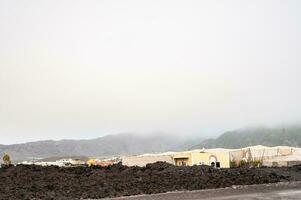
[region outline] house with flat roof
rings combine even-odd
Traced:
[[[195,151],[190,151],[176,154],[173,157],[175,165],[180,166],[184,166],[203,165],[207,165],[218,168],[230,168],[230,156],[228,151],[211,151],[197,150],[193,150]]]

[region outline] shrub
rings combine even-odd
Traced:
[[[238,167],[236,162],[234,161],[230,161],[230,168],[234,168]]]
[[[262,166],[262,162],[259,160],[254,160],[250,161],[250,166],[253,167],[261,167]]]
[[[10,156],[7,154],[6,153],[3,157],[3,161],[4,165],[8,166],[12,164],[11,163]]]
[[[239,163],[239,167],[245,167],[243,168],[249,167],[249,162],[245,161],[246,160],[241,160]]]

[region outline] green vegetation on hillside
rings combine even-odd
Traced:
[[[192,149],[195,148],[239,148],[243,147],[256,145],[275,146],[282,146],[280,145],[286,146],[301,147],[301,126],[292,126],[284,128],[251,128],[232,131],[227,132],[215,139],[211,139],[205,140],[199,144],[192,147]]]

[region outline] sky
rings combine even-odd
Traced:
[[[200,137],[215,137],[225,131],[252,125],[282,125],[299,122],[301,118],[301,38],[301,0],[218,0],[71,0],[0,0],[0,144],[9,144],[48,139],[81,139],[98,137],[108,134],[131,132],[142,134],[157,132],[164,132],[176,135],[194,135]]]

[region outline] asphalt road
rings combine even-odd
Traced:
[[[301,200],[301,182],[288,182],[286,183],[269,184],[263,185],[241,186],[233,186],[232,188],[216,189],[205,190],[191,191],[185,191],[173,192],[158,194],[146,195],[142,195],[127,197],[112,198],[109,200],[210,200],[258,200]]]

